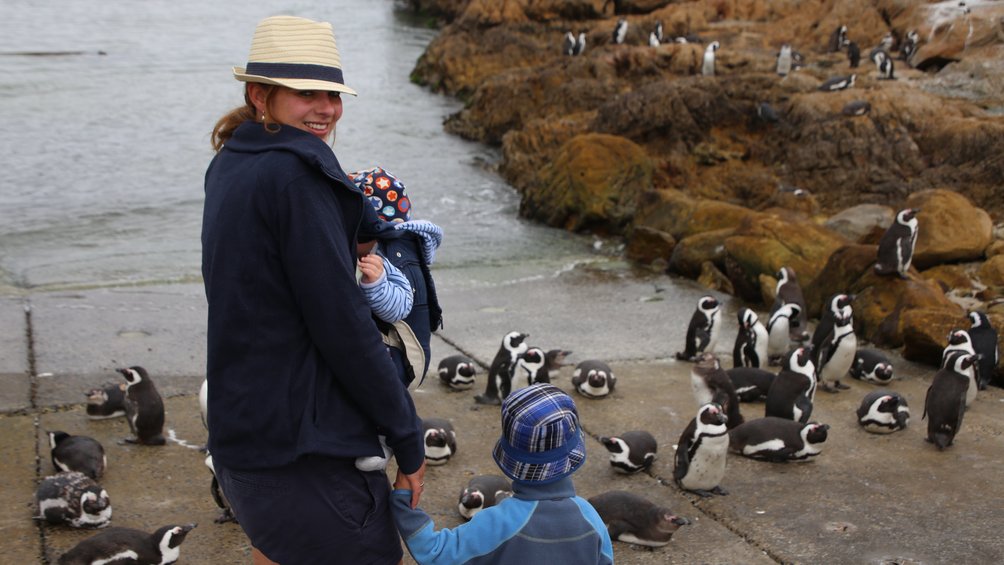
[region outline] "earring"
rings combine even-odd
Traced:
[[[261,115],[261,121],[264,122],[266,117],[265,113],[263,112]]]

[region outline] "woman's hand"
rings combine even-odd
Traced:
[[[424,477],[426,469],[426,464],[423,460],[422,466],[415,473],[409,474],[405,474],[398,468],[396,479],[393,484],[394,489],[410,490],[412,492],[411,503],[411,508],[415,509],[418,505],[420,497],[424,489]]]

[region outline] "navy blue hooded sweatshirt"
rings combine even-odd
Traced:
[[[355,278],[357,236],[363,216],[364,198],[341,168],[330,147],[314,135],[288,126],[275,133],[266,132],[261,124],[248,122],[241,124],[212,161],[206,173],[203,227],[203,274],[208,302],[209,450],[221,465],[235,469],[256,469],[282,466],[307,453],[349,458],[382,454],[375,431],[379,426],[404,473],[416,472],[425,458],[421,425],[409,393],[399,378]]]

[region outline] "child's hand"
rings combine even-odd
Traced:
[[[363,256],[359,260],[359,268],[362,274],[361,282],[369,284],[376,282],[383,276],[384,272],[383,261],[381,257],[377,255],[372,254]]]

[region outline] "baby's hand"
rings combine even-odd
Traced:
[[[382,277],[384,272],[383,261],[380,256],[373,254],[363,256],[359,260],[359,268],[362,274],[361,281],[368,284],[376,282]]]

